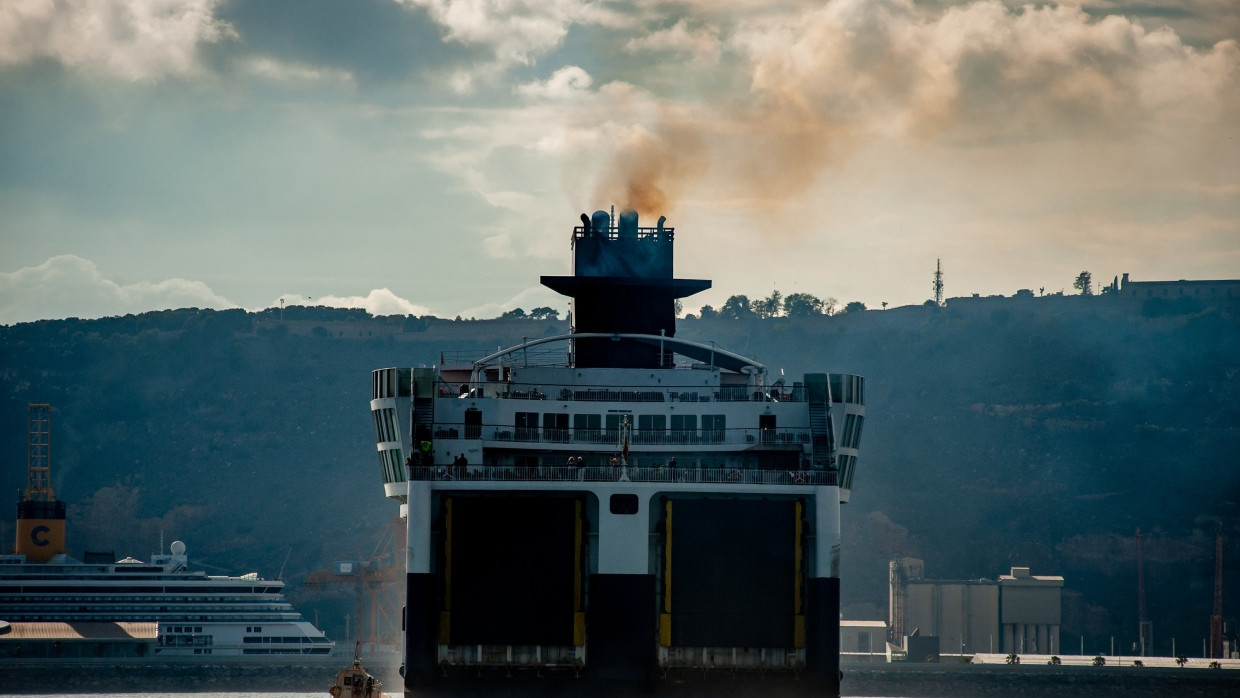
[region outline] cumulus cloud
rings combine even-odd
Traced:
[[[463,310],[459,314],[465,318],[489,319],[499,317],[504,313],[520,307],[527,312],[537,307],[550,307],[557,310],[561,319],[567,317],[568,307],[569,302],[567,298],[556,293],[543,286],[539,285],[526,288],[507,300],[497,303],[488,303]]]
[[[535,81],[517,86],[518,94],[532,98],[556,101],[562,101],[576,99],[587,94],[593,82],[591,76],[584,70],[577,66],[566,66],[555,71],[550,78],[544,81]]]
[[[353,76],[348,72],[343,70],[318,67],[303,63],[279,60],[268,57],[253,57],[243,62],[242,67],[248,73],[258,78],[275,82],[290,83],[299,83],[310,85],[327,83],[346,84],[353,82]]]
[[[706,67],[712,66],[718,62],[722,52],[722,43],[719,36],[719,28],[713,25],[699,25],[682,18],[671,27],[631,39],[625,44],[625,50],[633,54],[672,53],[685,56],[690,64]]]
[[[315,305],[339,308],[356,308],[363,309],[373,315],[413,315],[420,316],[432,314],[427,308],[400,297],[387,288],[372,289],[366,296],[335,296],[331,295],[308,299],[304,299],[300,296],[287,294],[276,300],[276,306],[282,298],[287,304],[304,305]]]
[[[623,22],[621,16],[587,0],[396,0],[404,4],[425,9],[434,21],[443,27],[447,40],[489,51],[493,59],[457,73],[451,81],[454,88],[462,92],[472,90],[479,79],[493,78],[514,65],[528,65],[560,46],[573,23],[607,24]]]
[[[191,72],[197,67],[198,47],[205,43],[213,43],[235,35],[231,26],[216,19],[213,14],[221,0],[15,0],[0,5],[0,66],[19,64],[42,58],[52,59],[70,67],[113,75],[128,80],[154,79],[166,75]]]
[[[190,307],[224,309],[238,306],[217,294],[202,282],[183,279],[170,279],[121,284],[105,278],[92,261],[72,255],[59,255],[37,266],[22,268],[14,272],[0,272],[0,321],[7,324],[68,317],[94,318],[144,312],[158,309]]]

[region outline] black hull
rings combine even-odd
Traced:
[[[803,672],[675,669],[664,671],[657,665],[656,644],[651,640],[657,633],[655,618],[646,611],[656,583],[652,575],[592,575],[591,586],[599,592],[587,617],[590,646],[590,662],[582,670],[487,667],[441,667],[437,661],[438,619],[434,599],[436,580],[432,574],[408,574],[409,609],[406,615],[404,680],[406,694],[421,696],[543,695],[626,696],[648,693],[675,695],[747,696],[777,689],[779,695],[840,696],[839,641],[839,579],[809,579],[807,599],[806,666]]]

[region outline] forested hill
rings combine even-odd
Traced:
[[[920,306],[815,317],[683,320],[677,334],[751,355],[791,381],[816,370],[865,374],[868,418],[851,502],[844,508],[844,601],[846,618],[884,617],[887,560],[899,553],[924,558],[931,578],[992,578],[1017,564],[1066,577],[1064,648],[1076,647],[1077,635],[1100,651],[1111,636],[1124,648],[1137,637],[1135,531],[1144,532],[1147,598],[1158,652],[1169,652],[1173,636],[1186,649],[1207,635],[1213,595],[1215,521],[1224,522],[1226,570],[1240,569],[1240,309],[1091,297],[952,299],[945,308]],[[214,572],[280,574],[293,585],[335,560],[363,557],[397,507],[383,497],[368,405],[372,368],[439,364],[441,352],[486,350],[568,330],[562,321],[522,319],[452,321],[316,308],[254,313],[189,309],[96,320],[43,321],[0,328],[4,398],[0,408],[0,483],[16,498],[25,483],[27,404],[53,404],[52,469],[57,496],[70,504],[69,542],[74,552],[102,549],[145,558],[163,540],[186,540],[192,564]],[[338,636],[349,604],[303,593],[301,605],[323,609],[322,624]],[[1228,583],[1223,606],[1228,617],[1240,616],[1240,585]],[[13,540],[13,512],[0,519],[0,536]]]

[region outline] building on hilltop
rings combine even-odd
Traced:
[[[1012,567],[1010,573],[994,579],[958,580],[934,580],[924,578],[924,562],[914,558],[900,558],[889,562],[889,606],[892,641],[905,646],[905,638],[915,635],[936,638],[939,654],[970,654],[980,652],[1053,654],[1061,651],[1059,640],[1062,611],[1061,597],[1063,576],[1031,576],[1029,567]]]
[[[1228,300],[1229,299],[1240,300],[1240,280],[1189,280],[1167,281],[1131,281],[1128,273],[1124,273],[1121,279],[1113,280],[1110,292],[1118,297],[1142,300],[1153,298],[1173,299],[1180,298],[1190,298],[1206,301]]]

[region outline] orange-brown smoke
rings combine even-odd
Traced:
[[[611,165],[604,170],[597,185],[594,201],[615,202],[623,208],[631,208],[644,215],[662,215],[670,212],[687,184],[705,173],[709,166],[705,143],[694,121],[665,108],[651,128],[641,130],[619,145]]]
[[[937,15],[922,14],[906,0],[836,0],[793,19],[736,31],[730,46],[748,63],[748,91],[712,101],[666,103],[629,138],[621,141],[597,185],[596,199],[634,208],[645,215],[670,213],[685,194],[716,205],[742,205],[758,209],[775,209],[810,192],[818,176],[875,138],[894,138],[894,147],[911,149],[935,140],[967,148],[1003,143],[1057,141],[1067,138],[1109,139],[1167,119],[1217,128],[1240,104],[1240,51],[1234,41],[1221,42],[1209,50],[1191,50],[1167,32],[1148,32],[1138,22],[1115,16],[1097,20],[1075,6],[1030,6],[1014,10],[994,1],[981,1],[953,7]]]

